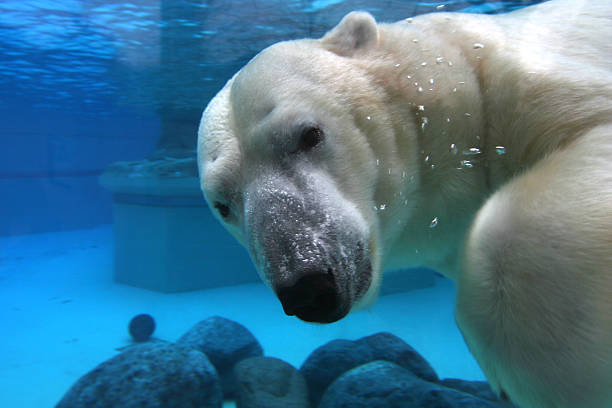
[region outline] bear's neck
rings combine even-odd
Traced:
[[[405,129],[396,135],[398,142],[413,139],[417,145],[417,155],[420,162],[417,201],[402,231],[387,242],[386,268],[424,265],[434,268],[452,279],[456,276],[464,238],[477,211],[489,195],[513,176],[529,168],[543,156],[571,141],[588,129],[612,117],[612,103],[610,109],[575,109],[571,104],[559,103],[559,89],[564,89],[568,100],[575,98],[597,105],[596,84],[576,82],[567,66],[568,59],[560,53],[546,56],[548,65],[542,65],[541,50],[532,48],[528,38],[509,37],[510,33],[516,31],[516,20],[511,16],[492,16],[440,13],[416,18],[411,22],[381,25],[381,53],[368,61],[372,74],[386,92],[396,129]],[[557,127],[559,114],[564,115],[564,128]],[[406,116],[410,117],[414,126],[406,128]],[[567,42],[575,41],[569,32]]]
[[[416,182],[416,191],[408,185],[398,186],[399,191],[409,191],[410,208],[403,211],[402,229],[394,234],[389,232],[397,221],[394,217],[380,215],[381,235],[387,237],[384,260],[385,268],[391,268],[424,265],[435,269],[451,278],[455,278],[463,238],[477,210],[491,191],[487,158],[486,122],[478,77],[465,58],[462,50],[450,47],[426,24],[421,26],[415,18],[414,23],[400,23],[380,26],[381,54],[372,56],[364,67],[371,72],[379,87],[385,90],[391,119],[395,130],[396,151],[405,151],[407,144],[413,151],[405,159],[418,162],[414,175],[405,179],[404,183]],[[399,212],[387,212],[394,215]]]

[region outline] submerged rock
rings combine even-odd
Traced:
[[[215,369],[204,354],[196,350],[181,349],[173,345],[161,343],[148,343],[135,346],[104,362],[78,380],[68,391],[55,408],[142,408],[220,408],[222,404],[222,394],[220,382]]]
[[[149,340],[152,334],[154,333],[156,325],[154,320],[152,316],[148,314],[140,314],[135,316],[130,320],[128,328],[129,332],[131,336],[135,342],[143,342]]]
[[[420,355],[415,349],[398,337],[388,332],[380,332],[372,335],[364,337],[356,341],[357,344],[364,344],[368,346],[372,354],[373,360],[383,360],[392,362],[402,367],[407,369],[418,377],[428,381],[438,381],[438,376],[435,371],[425,358]]]
[[[302,365],[300,369],[306,380],[310,391],[311,401],[314,407],[319,403],[321,397],[329,385],[337,378],[349,370],[375,360],[386,360],[406,369],[416,376],[428,381],[437,381],[438,377],[434,370],[424,358],[414,349],[398,337],[388,332],[381,332],[373,335],[364,337],[355,341],[338,339],[331,341],[313,351]]]
[[[488,382],[484,381],[472,381],[453,378],[448,378],[437,382],[441,385],[446,387],[451,388],[467,393],[471,394],[479,398],[486,399],[492,401],[499,401],[498,397],[491,388]]]
[[[301,366],[300,371],[303,375],[308,385],[310,393],[310,399],[313,406],[317,406],[323,394],[327,388],[333,381],[344,373],[353,368],[372,361],[372,354],[368,346],[363,344],[358,344],[353,341],[342,339],[335,339],[319,347],[312,352]]]
[[[302,374],[291,365],[279,359],[270,357],[253,357],[241,361],[235,366],[234,371],[237,386],[235,396],[237,408],[309,408],[308,388]]]
[[[221,381],[225,398],[233,396],[235,385],[233,370],[235,364],[246,358],[263,355],[263,350],[259,342],[246,327],[232,320],[217,316],[213,316],[198,323],[187,332],[176,342],[177,346],[195,349],[204,352],[216,369]]]
[[[331,384],[323,396],[319,408],[469,408],[494,408],[499,407],[494,403],[465,393],[423,380],[408,370],[396,364],[386,361],[374,361],[353,369],[344,374]]]

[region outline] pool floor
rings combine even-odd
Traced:
[[[381,297],[371,308],[354,312],[342,321],[329,325],[310,324],[285,316],[275,296],[262,284],[241,285],[210,290],[175,294],[164,294],[113,283],[112,277],[112,226],[87,230],[0,238],[0,320],[3,334],[0,338],[0,350],[4,351],[0,364],[0,406],[31,408],[54,406],[75,381],[103,361],[117,354],[117,348],[130,344],[127,326],[130,318],[139,313],[150,313],[156,320],[157,327],[154,337],[174,341],[196,323],[210,316],[217,315],[232,319],[246,326],[262,344],[265,355],[280,358],[299,368],[310,352],[320,345],[337,338],[355,339],[381,331],[388,331],[400,337],[420,352],[434,367],[441,378],[455,377],[471,380],[482,380],[484,376],[464,344],[453,318],[454,288],[452,282],[436,277],[436,284],[430,288]]]

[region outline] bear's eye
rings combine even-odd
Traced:
[[[307,127],[302,133],[300,139],[298,151],[309,151],[315,147],[323,140],[324,136],[323,132],[320,128],[316,127]]]
[[[218,211],[220,215],[223,219],[227,219],[229,217],[230,213],[230,208],[226,205],[219,202],[215,202],[214,204],[214,208]]]

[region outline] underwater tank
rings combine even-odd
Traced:
[[[543,2],[538,0],[500,1],[468,0],[431,1],[395,0],[178,0],[92,1],[4,0],[0,5],[0,133],[0,320],[3,324],[0,369],[0,405],[10,407],[325,407],[441,406],[508,407],[504,393],[490,388],[455,323],[455,283],[431,267],[395,268],[386,273],[376,301],[331,324],[308,323],[285,314],[277,297],[262,281],[246,248],[225,230],[203,196],[199,176],[197,151],[198,129],[204,108],[234,75],[260,51],[280,41],[322,37],[353,10],[367,11],[379,22],[393,22],[428,13],[455,12],[492,15],[506,13]],[[424,228],[435,229],[442,220],[433,217]],[[474,152],[467,151],[464,167],[472,166]],[[385,203],[377,203],[377,211],[385,211]]]

